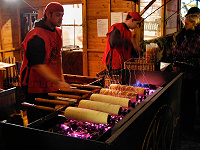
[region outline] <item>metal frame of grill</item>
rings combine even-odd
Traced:
[[[40,148],[53,150],[54,149],[81,149],[110,150],[114,149],[118,150],[123,149],[148,149],[157,147],[161,148],[170,149],[176,149],[179,144],[179,130],[180,108],[180,101],[182,78],[182,74],[169,73],[161,72],[150,72],[148,71],[144,73],[152,84],[159,84],[156,86],[159,86],[156,91],[142,102],[128,114],[112,128],[105,133],[99,140],[90,140],[82,139],[66,136],[59,134],[46,131],[31,127],[25,127],[18,125],[0,122],[0,144],[2,145],[2,149],[35,149]],[[45,118],[41,119],[38,125],[42,124],[49,120],[49,117],[55,121],[58,115],[54,113]],[[142,76],[138,70],[137,75],[139,80],[144,80]],[[129,70],[129,76],[136,73]],[[133,77],[129,83],[134,82]],[[125,80],[128,78],[124,78],[124,82],[128,82]]]

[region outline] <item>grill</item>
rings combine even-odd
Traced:
[[[59,111],[55,111],[31,124],[27,127],[8,123],[2,121],[0,124],[1,133],[0,140],[3,149],[35,149],[39,148],[50,149],[96,149],[94,150],[132,149],[138,150],[143,149],[151,149],[155,148],[166,149],[176,149],[179,144],[179,129],[180,107],[180,99],[182,78],[182,74],[178,74],[166,72],[137,71],[127,70],[123,76],[123,83],[130,85],[136,84],[136,80],[142,83],[148,81],[148,85],[155,85],[156,89],[149,95],[142,98],[140,102],[136,104],[136,107],[123,110],[122,115],[115,117],[111,116],[110,122],[106,125],[83,122],[67,119],[61,115]],[[99,79],[88,85],[98,85],[103,83]]]
[[[15,103],[16,103],[15,92],[16,88],[14,86],[13,88],[2,90],[4,89],[0,89],[0,120],[3,120],[8,118],[9,116],[10,115],[14,113]]]

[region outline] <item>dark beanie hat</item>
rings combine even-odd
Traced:
[[[200,14],[200,9],[197,7],[192,7],[188,10],[188,14],[187,12],[186,16],[192,14]]]
[[[47,4],[46,8],[45,6],[44,15],[45,15],[47,11],[52,12],[64,12],[64,8],[63,8],[62,4],[61,4],[57,2],[49,2],[51,3]]]

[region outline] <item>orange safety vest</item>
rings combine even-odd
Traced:
[[[28,93],[46,93],[51,92],[59,90],[58,89],[53,82],[49,81],[33,70],[33,68],[27,66],[28,62],[26,55],[27,49],[27,42],[29,41],[36,35],[43,39],[45,43],[45,47],[46,55],[44,60],[44,64],[47,64],[50,69],[57,75],[57,77],[61,79],[61,54],[62,40],[61,38],[62,30],[58,28],[57,27],[55,32],[52,32],[39,27],[36,27],[30,31],[27,35],[25,39],[22,44],[23,52],[24,50],[23,60],[20,72],[20,82],[21,86],[29,85],[28,86]]]
[[[131,35],[131,31],[127,29],[123,23],[119,23],[112,25],[108,32],[107,33],[107,42],[104,53],[103,57],[102,62],[104,65],[109,65],[110,63],[111,56],[111,52],[113,53],[112,56],[112,69],[119,69],[124,67],[124,62],[129,59],[131,58],[131,52],[132,44],[130,40]],[[124,45],[120,46],[115,46],[112,50],[110,47],[110,41],[109,43],[110,34],[113,30],[115,26],[120,32],[121,36],[124,40],[128,41],[129,45],[128,44],[128,49],[127,51],[124,47]]]

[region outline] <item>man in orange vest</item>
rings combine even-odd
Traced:
[[[130,29],[134,29],[138,27],[142,18],[141,17],[139,13],[135,12],[129,12],[127,15],[126,19],[125,21],[121,23],[117,23],[111,26],[107,33],[107,42],[102,61],[103,64],[107,66],[108,69],[110,74],[120,74],[121,70],[124,66],[124,62],[132,57],[138,57],[140,52],[140,49],[138,43],[136,43],[135,35],[130,30]]]
[[[36,97],[52,99],[48,95],[49,92],[57,91],[62,88],[68,88],[71,86],[65,82],[62,69],[61,60],[61,54],[62,40],[61,38],[62,30],[57,27],[61,26],[64,11],[63,6],[57,2],[50,2],[46,7],[44,12],[44,16],[40,21],[36,22],[34,28],[30,31],[28,33],[22,44],[23,51],[24,53],[22,65],[20,72],[20,84],[24,91],[26,97],[26,101],[33,104],[37,104],[35,100]],[[49,113],[44,111],[28,108],[27,112],[29,123],[44,116]]]

